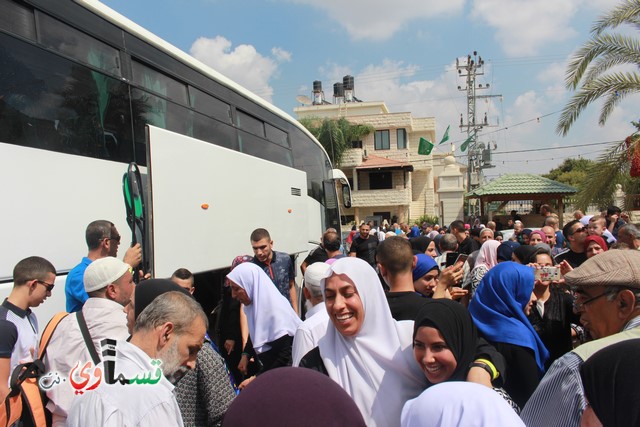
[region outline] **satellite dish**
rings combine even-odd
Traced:
[[[302,104],[303,105],[308,106],[306,105],[311,105],[312,103],[311,99],[308,96],[304,95],[298,95],[297,97],[296,95],[296,100]]]

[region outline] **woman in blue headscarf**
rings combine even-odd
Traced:
[[[468,308],[480,333],[488,341],[506,358],[507,366],[504,388],[519,406],[523,407],[537,386],[544,373],[545,362],[549,358],[549,353],[526,317],[535,302],[533,269],[513,262],[503,262],[491,269],[483,278]]]
[[[416,264],[412,273],[414,282],[414,287],[415,291],[429,298],[436,298],[459,299],[466,295],[468,291],[455,286],[461,279],[463,274],[462,263],[448,267],[441,272],[436,262],[431,256],[424,254],[418,254],[416,257]]]

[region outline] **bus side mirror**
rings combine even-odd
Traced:
[[[352,204],[351,199],[351,190],[349,185],[347,184],[343,184],[342,187],[342,194],[343,204],[345,208],[351,208]]]

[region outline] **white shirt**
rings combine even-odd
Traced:
[[[103,382],[95,390],[87,391],[80,397],[74,401],[68,413],[67,426],[71,427],[100,426],[114,427],[133,426],[141,426],[157,427],[164,426],[183,426],[181,414],[173,392],[174,386],[161,374],[160,380],[154,384],[129,384],[123,385],[118,382],[112,385]],[[126,378],[133,378],[146,372],[156,372],[156,367],[151,362],[150,357],[138,347],[125,341],[118,341],[115,372],[124,374]]]
[[[309,319],[316,314],[321,313],[319,312],[324,311],[326,314],[326,308],[324,302],[324,301],[321,302],[313,306],[308,310],[306,312],[305,317],[306,315],[305,320]]]
[[[71,313],[59,323],[50,340],[45,357],[45,365],[47,373],[57,372],[60,378],[66,380],[47,391],[47,395],[50,400],[46,406],[53,414],[53,426],[65,426],[67,413],[71,405],[76,398],[75,391],[69,383],[69,374],[79,361],[81,366],[92,360],[81,333],[75,313]],[[101,358],[100,341],[105,338],[111,338],[115,340],[125,340],[129,335],[126,322],[126,315],[123,311],[123,306],[116,302],[103,298],[89,298],[83,306],[82,311],[97,352]]]
[[[330,320],[328,316],[324,302],[313,307],[313,309],[320,307],[311,318],[309,314],[312,310],[307,311],[307,318],[297,329],[294,336],[292,348],[292,366],[297,367],[304,356],[310,351],[318,346],[318,342],[326,333]]]

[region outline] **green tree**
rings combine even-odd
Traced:
[[[637,34],[640,29],[640,0],[625,0],[600,18],[593,25],[590,38],[573,56],[568,67],[565,81],[567,88],[575,92],[562,111],[556,130],[560,134],[565,136],[585,108],[597,100],[603,100],[598,123],[603,126],[616,105],[629,95],[640,93],[640,75],[637,70],[640,65],[640,41]],[[638,179],[632,179],[629,174],[629,150],[638,149],[638,135],[634,133],[630,141],[630,148],[624,140],[612,146],[609,151],[599,158],[598,162],[590,167],[577,195],[577,203],[581,208],[593,203],[600,205],[609,203],[616,186],[619,182],[627,193],[637,192],[639,186]],[[624,33],[614,31],[623,25],[627,28]],[[621,71],[620,66],[631,66],[629,71]]]
[[[546,178],[579,188],[584,180],[585,180],[589,169],[595,162],[592,160],[580,158],[576,159],[568,158],[562,164],[551,170],[546,174],[541,175]]]
[[[298,121],[309,130],[318,140],[327,152],[333,165],[336,167],[340,166],[344,153],[348,149],[352,148],[351,142],[360,140],[375,130],[371,125],[357,124],[353,124],[344,118],[336,119],[325,118],[323,119],[310,117],[301,119]]]

